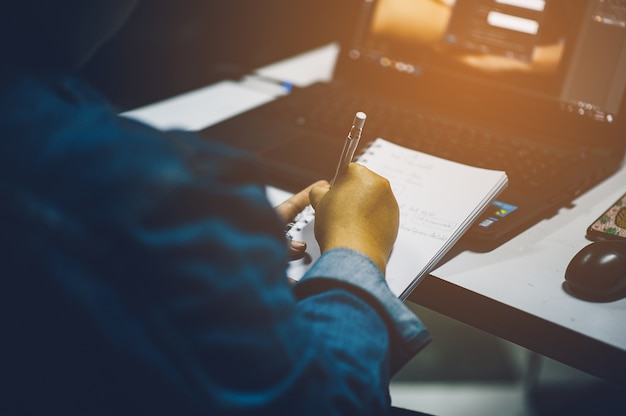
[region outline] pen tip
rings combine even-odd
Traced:
[[[360,129],[362,129],[364,125],[366,118],[367,117],[365,113],[360,111],[356,113],[353,124],[356,127]]]

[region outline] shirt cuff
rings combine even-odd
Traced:
[[[390,290],[381,271],[370,258],[357,251],[345,248],[337,248],[324,253],[313,265],[294,288],[295,294],[299,299],[331,289],[336,289],[338,284],[358,295],[363,295],[364,299],[377,309],[387,324],[390,331],[392,373],[397,371],[431,341],[431,335],[417,316],[404,305]]]

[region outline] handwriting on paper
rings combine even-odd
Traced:
[[[418,204],[420,195],[423,195],[422,189],[429,181],[429,175],[433,174],[434,165],[429,161],[425,160],[417,154],[408,155],[402,152],[392,151],[385,162],[378,168],[378,173],[387,178],[392,184],[393,191],[398,201],[401,214],[400,229],[418,235],[443,241],[447,240],[459,223],[439,217],[434,210],[425,210]]]

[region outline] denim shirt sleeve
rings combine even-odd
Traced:
[[[416,354],[430,342],[431,336],[420,320],[393,294],[386,283],[383,275],[377,266],[366,256],[354,250],[343,248],[338,248],[325,253],[312,267],[295,287],[294,291],[299,298],[303,298],[337,286],[338,282],[345,288],[365,298],[383,317],[387,325],[390,337],[391,349],[391,370],[393,374],[403,366]]]

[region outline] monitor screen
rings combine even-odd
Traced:
[[[607,124],[614,123],[622,103],[626,82],[626,0],[379,0],[371,7],[367,21],[362,27],[358,50],[359,59],[364,59],[378,66],[420,77],[430,74],[441,74],[493,86],[500,91],[508,91],[554,103],[561,111]]]

